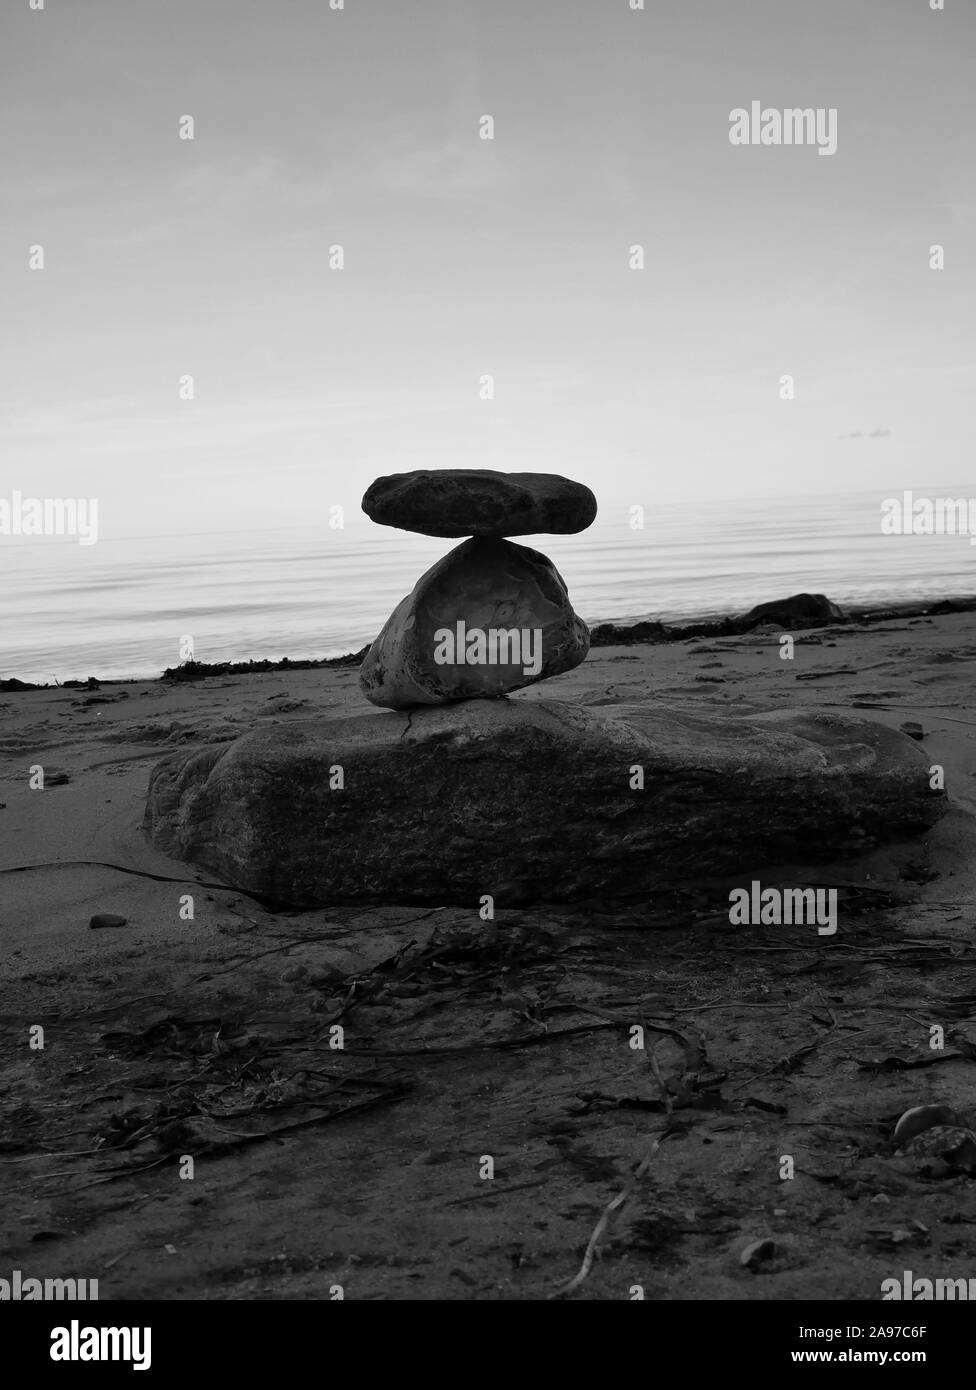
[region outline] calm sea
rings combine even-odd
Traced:
[[[423,570],[457,543],[379,528],[357,514],[340,531],[321,524],[266,531],[101,539],[91,547],[64,536],[19,542],[0,536],[0,676],[47,682],[75,677],[146,677],[180,661],[180,637],[191,634],[197,659],[204,661],[320,657],[356,650],[371,640]],[[591,529],[579,536],[519,538],[550,555],[566,580],[575,608],[588,622],[649,617],[671,620],[741,611],[761,601],[803,590],[823,592],[839,603],[964,596],[976,593],[976,549],[965,536],[882,536],[880,529],[881,493],[660,504],[647,511],[644,529],[630,529],[627,506],[601,503],[601,514]],[[972,489],[947,485],[915,492],[916,496],[967,497]]]

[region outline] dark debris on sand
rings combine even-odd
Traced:
[[[321,1297],[322,1281],[349,1284],[349,1297],[625,1298],[635,1282],[651,1297],[876,1296],[896,1250],[934,1267],[972,1255],[970,1169],[955,1160],[958,1136],[924,1155],[893,1142],[899,1115],[931,1098],[933,1083],[956,1103],[971,1084],[972,941],[886,894],[864,893],[848,906],[849,926],[842,950],[797,931],[732,930],[721,899],[693,893],[679,911],[589,907],[504,913],[492,924],[453,909],[382,913],[393,944],[372,966],[338,969],[333,943],[360,935],[360,911],[251,923],[244,953],[195,975],[190,962],[161,989],[135,969],[113,989],[75,985],[68,1008],[44,1019],[58,1046],[45,1055],[51,1085],[41,1095],[11,1049],[6,1074],[0,1162],[9,1163],[25,1242],[56,1231],[63,1258],[102,1272],[107,1296]],[[114,1216],[121,1203],[128,1212],[123,1247],[105,1262]],[[947,1025],[945,1051],[932,1053],[924,1023],[937,1016]],[[757,1239],[776,1247],[759,1271],[740,1258]],[[185,1155],[195,1156],[197,1182],[178,1181]],[[781,1180],[782,1154],[795,1159],[795,1178]],[[496,1164],[491,1182],[478,1175],[484,1154]],[[158,1257],[164,1238],[180,1259]]]

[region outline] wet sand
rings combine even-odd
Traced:
[[[574,1297],[628,1298],[635,1283],[655,1298],[878,1298],[881,1280],[907,1269],[968,1278],[976,1251],[969,1177],[931,1154],[892,1152],[891,1132],[904,1109],[935,1100],[954,1107],[971,1126],[976,1029],[973,962],[976,943],[976,613],[796,632],[795,660],[781,661],[777,632],[594,648],[583,666],[512,698],[560,698],[595,707],[643,701],[742,715],[779,708],[833,708],[893,726],[918,721],[931,763],[943,765],[952,809],[928,835],[828,865],[774,866],[778,879],[840,885],[842,928],[828,941],[800,928],[729,927],[726,899],[704,884],[694,920],[673,921],[668,906],[501,911],[490,925],[464,909],[369,908],[274,915],[212,876],[157,854],[141,835],[146,786],[153,763],[176,749],[232,739],[260,724],[365,709],[353,667],[0,693],[0,1085],[1,1249],[27,1275],[99,1278],[101,1297],[327,1297],[335,1284],[355,1298],[546,1298],[576,1273],[599,1215],[667,1126],[668,1132]],[[743,1246],[768,1235],[776,1251],[754,1272],[738,1263]],[[90,930],[93,913],[121,914],[125,927]],[[647,1049],[631,1049],[629,1027],[647,1023]],[[947,1032],[942,1055],[928,1047],[932,1024]],[[29,767],[40,764],[49,785],[30,790]],[[781,1156],[795,1157],[795,1178],[780,1180]],[[44,1027],[44,1049],[28,1047],[34,1025]],[[344,1050],[329,1047],[333,1026],[344,1028]],[[185,1154],[194,1156],[193,1179],[179,1176]]]

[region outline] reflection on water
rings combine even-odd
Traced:
[[[178,662],[180,637],[192,635],[198,660],[329,656],[360,648],[371,639],[423,570],[459,542],[380,529],[357,515],[339,532],[320,524],[258,533],[104,539],[84,548],[68,537],[15,544],[0,536],[0,675],[42,681],[88,676],[148,676]],[[643,530],[630,529],[627,505],[602,504],[596,524],[582,535],[527,537],[524,542],[549,554],[562,572],[578,613],[589,621],[649,617],[670,619],[739,611],[764,600],[802,590],[823,591],[840,603],[967,595],[976,591],[976,550],[964,536],[884,537],[880,531],[880,493],[663,505],[647,512]],[[965,496],[967,489],[942,486],[925,495]]]

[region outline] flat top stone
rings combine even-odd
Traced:
[[[502,537],[539,534],[572,534],[586,529],[595,519],[598,504],[592,491],[583,485],[556,474],[510,473],[484,469],[450,469],[446,470],[420,470],[380,477],[371,484],[361,501],[364,512],[376,523],[438,537]]]

